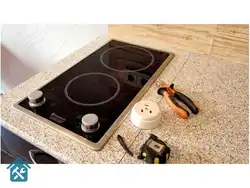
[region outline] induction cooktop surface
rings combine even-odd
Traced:
[[[173,54],[115,40],[111,40],[66,71],[39,89],[31,93],[14,106],[46,124],[94,150],[98,150],[102,148],[106,142],[115,131],[130,109],[140,98],[146,91],[160,73],[173,58]]]

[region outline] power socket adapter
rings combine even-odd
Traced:
[[[142,100],[135,104],[131,111],[131,121],[133,124],[135,126],[142,129],[153,129],[159,126],[160,124],[161,117],[161,113],[159,107],[155,102],[148,100]]]

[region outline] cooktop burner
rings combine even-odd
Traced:
[[[154,62],[154,55],[148,50],[144,48],[136,46],[115,46],[117,47],[110,48],[105,51],[101,54],[100,61],[103,65],[104,66],[109,69],[115,71],[126,72],[137,71],[141,71],[146,69],[151,66]],[[126,67],[129,61],[136,62],[138,59],[139,63],[138,64],[134,64],[133,67],[128,70],[127,71]],[[123,56],[119,56],[119,52]],[[114,58],[114,57],[120,57],[118,58]]]
[[[78,76],[69,81],[64,90],[66,98],[73,103],[77,105],[86,106],[96,106],[101,105],[107,103],[112,100],[119,94],[120,90],[120,85],[118,81],[114,77],[107,74],[96,72],[98,73],[86,73]],[[96,92],[97,88],[102,94],[101,96],[99,92]],[[88,92],[85,92],[87,88]],[[109,87],[106,86],[108,85]]]
[[[42,87],[38,90],[31,93],[15,105],[16,108],[45,123],[57,130],[95,150],[101,149],[109,138],[113,134],[132,106],[138,101],[160,73],[173,57],[173,53],[164,52],[115,40],[112,40],[107,43],[47,84]]]

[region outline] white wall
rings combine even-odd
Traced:
[[[108,25],[90,25],[86,24],[78,25],[37,25],[33,24],[31,25],[2,25],[1,59],[1,91],[4,92],[11,88],[12,88],[44,69],[57,62],[71,53],[85,45],[91,41],[102,35],[108,35]]]

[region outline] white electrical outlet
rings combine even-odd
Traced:
[[[158,103],[153,102],[149,100],[142,100],[134,105],[131,112],[131,120],[134,125],[139,128],[144,129],[152,129],[158,127],[160,124],[161,115],[160,110],[157,104]]]

